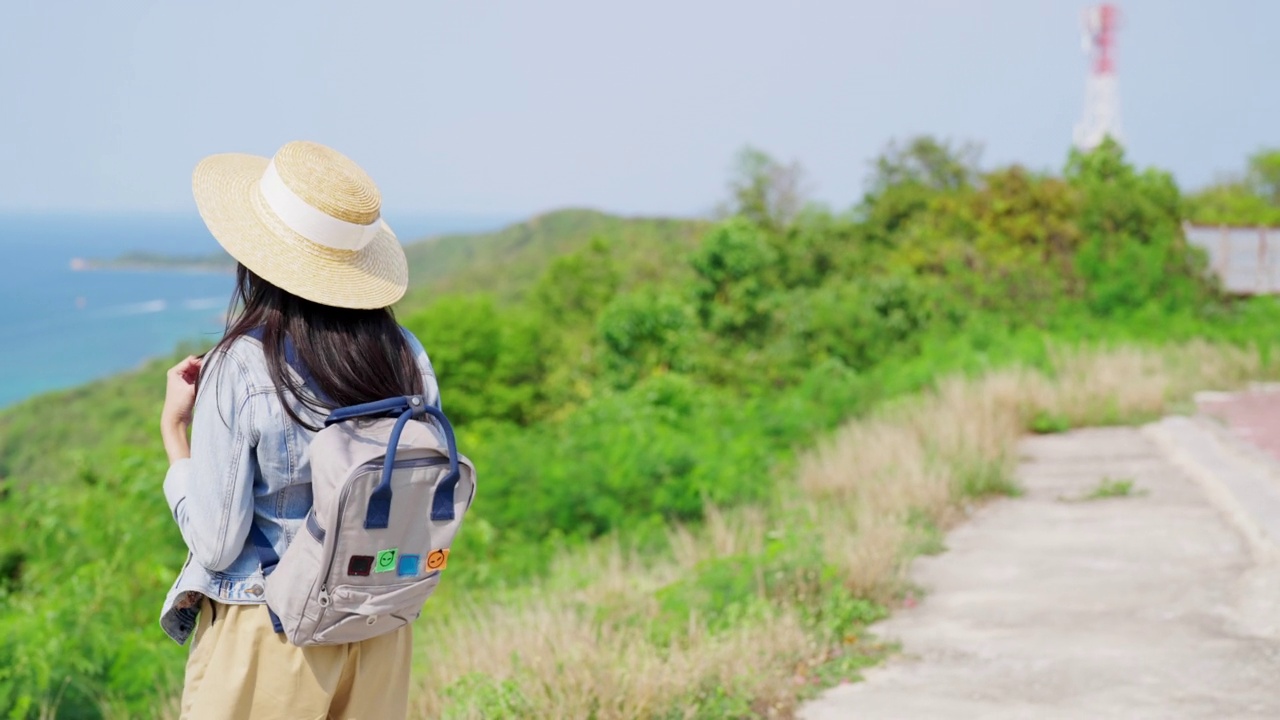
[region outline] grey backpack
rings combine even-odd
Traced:
[[[253,525],[249,535],[257,548],[266,582],[266,601],[275,629],[296,646],[323,645],[357,642],[393,631],[415,620],[439,582],[458,528],[475,495],[475,466],[457,451],[453,429],[444,414],[420,396],[407,396],[334,410],[311,442],[309,449],[314,506],[305,519],[305,526],[279,558],[261,530]]]

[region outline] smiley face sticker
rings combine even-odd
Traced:
[[[444,569],[447,564],[449,549],[439,549],[433,551],[427,556],[426,563],[426,568],[431,571],[436,571]]]
[[[397,548],[383,550],[378,552],[375,563],[374,571],[379,573],[391,571],[395,569],[398,550]]]

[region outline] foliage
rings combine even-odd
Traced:
[[[437,375],[449,378],[448,409],[451,418],[459,424],[481,419],[504,420],[525,425],[535,420],[545,411],[546,393],[545,385],[552,346],[537,317],[518,308],[498,307],[490,297],[482,295],[443,296],[423,310],[404,319],[403,324],[431,348],[430,356]]]
[[[955,144],[926,136],[917,136],[901,147],[895,142],[890,144],[884,153],[873,161],[873,171],[870,184],[873,194],[882,194],[889,189],[910,186],[920,187],[937,192],[955,191],[970,186],[976,178],[980,148],[972,144]]]
[[[756,225],[776,231],[790,224],[802,209],[805,203],[803,183],[803,171],[798,163],[782,164],[757,148],[746,147],[737,155],[735,171],[729,184],[731,199],[730,215],[742,218]]]
[[[1151,303],[1166,311],[1197,307],[1209,298],[1211,291],[1203,253],[1191,249],[1181,231],[1182,208],[1179,191],[1169,174],[1153,170],[1140,173],[1125,162],[1119,146],[1110,139],[1090,154],[1074,153],[1066,175],[1082,196],[1080,227],[1086,239],[1077,257],[1077,268],[1085,284],[1085,299],[1089,309],[1100,316],[1134,312]]]
[[[626,388],[655,373],[662,373],[673,370],[679,372],[691,370],[689,338],[694,322],[688,308],[677,295],[656,293],[650,290],[641,290],[618,297],[601,313],[599,323],[603,369],[617,387]]]
[[[182,560],[181,544],[157,485],[166,468],[158,454],[124,451],[75,464],[60,486],[31,488],[17,508],[7,507],[5,523],[0,528],[0,546],[10,560],[6,588],[0,592],[0,704],[12,718],[31,715],[56,696],[60,702],[59,717],[90,717],[114,699],[126,715],[140,715],[152,708],[156,693],[168,690],[180,676],[183,652],[158,629],[159,603]]]
[[[1256,153],[1249,158],[1246,182],[1252,192],[1265,200],[1274,207],[1280,205],[1280,150],[1263,150]]]
[[[585,539],[628,527],[661,526],[664,521],[698,519],[706,502],[722,504],[762,499],[774,485],[770,467],[787,456],[790,447],[815,429],[799,415],[800,407],[787,407],[785,416],[767,418],[770,403],[763,398],[743,400],[727,392],[701,387],[687,376],[669,373],[654,375],[624,391],[602,393],[561,422],[516,433],[493,424],[465,435],[472,458],[485,470],[485,502],[476,513],[496,530],[485,561],[500,565],[510,561],[505,555],[512,547],[529,547],[549,533],[561,538]]]
[[[660,280],[679,275],[684,255],[695,246],[708,225],[702,221],[665,218],[624,218],[590,210],[575,209],[549,212],[493,233],[474,235],[446,235],[405,246],[414,287],[399,307],[408,311],[420,309],[427,300],[445,294],[485,291],[504,301],[522,300],[557,258],[583,250],[598,239],[606,237],[615,250],[621,275],[618,281],[624,288]]]
[[[139,370],[78,388],[29,399],[0,413],[0,479],[52,478],[54,485],[66,477],[68,464],[76,466],[121,448],[153,446],[159,422],[158,409],[163,399],[165,369],[174,363],[163,359],[148,364]]]
[[[942,193],[955,192],[969,188],[979,172],[977,167],[978,149],[970,145],[955,146],[927,137],[911,139],[903,148],[893,143],[872,164],[872,170],[867,183],[870,190],[857,210],[863,222],[868,240],[875,243],[890,244],[899,239],[903,225],[922,212]]]
[[[444,691],[445,696],[453,703],[445,715],[445,719],[474,717],[491,718],[517,718],[530,716],[532,709],[514,681],[509,679],[500,681],[482,674],[475,673],[463,677]]]
[[[1248,226],[1280,226],[1280,150],[1259,150],[1248,159],[1245,172],[1240,176],[1228,178],[1190,195],[1187,199],[1188,219],[1197,224]]]
[[[546,272],[534,287],[533,298],[540,311],[547,316],[559,318],[563,322],[574,324],[590,323],[618,290],[621,272],[609,242],[602,238],[594,238],[584,250],[563,255],[552,261]]]
[[[813,289],[800,289],[790,293],[784,306],[785,341],[790,341],[794,364],[833,359],[854,370],[867,370],[894,354],[910,354],[918,349],[922,332],[934,319],[933,299],[922,284],[908,276],[888,276],[881,278],[829,283]]]
[[[1048,344],[1167,343],[1201,337],[1241,344],[1276,335],[1280,304],[1266,297],[1237,303],[1221,297],[1180,230],[1184,208],[1208,213],[1208,194],[1185,201],[1167,173],[1133,168],[1114,144],[1071,157],[1060,177],[1013,167],[982,171],[974,148],[918,137],[875,161],[868,194],[846,214],[803,205],[799,169],[747,150],[731,184],[733,216],[713,225],[692,221],[616,218],[588,211],[557,211],[487,236],[439,238],[406,248],[418,286],[397,310],[431,353],[461,444],[481,468],[479,500],[455,551],[451,583],[433,603],[465,603],[464,591],[519,595],[564,557],[607,535],[639,552],[653,547],[673,523],[698,523],[707,508],[771,503],[799,452],[840,423],[955,374],[974,374],[1013,364],[1051,370]],[[183,658],[154,625],[159,603],[185,552],[158,490],[165,466],[154,432],[165,363],[0,411],[0,708],[14,717],[29,717],[56,703],[61,716],[143,715],[175,686]],[[857,595],[798,520],[764,545],[697,563],[653,592],[649,636],[670,644],[694,617],[712,634],[776,620],[779,606],[798,607],[813,638],[836,645],[884,612],[876,599]],[[516,683],[471,675],[448,687],[452,716],[519,716],[531,707]],[[1017,492],[999,460],[977,458],[947,469],[958,498]],[[750,714],[732,681],[692,690],[687,702],[707,713]],[[1273,207],[1274,163],[1264,157],[1241,185],[1260,206]],[[909,542],[920,551],[940,547],[936,517],[909,515]],[[840,650],[815,672],[832,678],[852,675],[867,656]],[[1038,432],[1063,431],[1081,418],[1048,412],[1024,420]]]

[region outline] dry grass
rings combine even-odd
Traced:
[[[492,718],[496,712],[514,717],[603,718],[664,716],[672,712],[674,701],[693,698],[699,688],[732,687],[749,677],[754,689],[770,688],[764,692],[753,692],[752,705],[761,710],[785,711],[792,706],[792,665],[814,655],[817,649],[793,613],[781,612],[731,632],[712,634],[701,630],[693,619],[686,637],[663,648],[652,642],[641,626],[593,621],[593,611],[579,603],[550,597],[519,607],[493,607],[434,626],[431,638],[448,656],[448,663],[429,663],[422,678],[424,687],[447,687],[473,672],[469,701],[452,709],[451,717]],[[419,697],[416,709],[422,717],[442,717],[448,698],[429,691]],[[492,679],[512,680],[506,687]]]
[[[806,669],[821,663],[833,647],[806,621],[799,602],[758,592],[769,609],[713,631],[711,619],[690,610],[682,633],[655,639],[650,627],[660,615],[655,595],[665,586],[696,574],[711,561],[762,556],[767,540],[800,526],[814,540],[826,567],[835,569],[847,593],[884,601],[899,591],[913,516],[945,527],[965,504],[990,493],[1010,491],[1017,441],[1037,416],[1049,415],[1072,427],[1135,421],[1156,417],[1197,389],[1238,387],[1262,373],[1256,353],[1200,344],[1158,351],[1124,348],[1095,352],[1062,352],[1055,357],[1052,375],[1012,368],[977,379],[948,379],[932,391],[843,426],[801,459],[793,483],[781,489],[773,506],[709,511],[702,527],[672,529],[668,552],[659,563],[629,557],[615,546],[601,545],[564,560],[578,576],[595,578],[570,590],[552,578],[523,604],[483,604],[462,615],[428,617],[419,636],[428,643],[416,709],[421,716],[615,718],[702,716],[744,707],[761,716],[788,716],[798,702]]]
[[[939,383],[934,391],[887,406],[874,415],[848,423],[801,457],[794,477],[768,506],[709,510],[702,526],[672,528],[667,549],[656,558],[633,556],[607,541],[565,556],[542,585],[521,590],[518,596],[429,606],[417,630],[420,672],[413,713],[424,718],[666,718],[739,716],[790,717],[821,666],[848,648],[814,622],[813,606],[832,601],[832,590],[801,576],[781,593],[751,563],[773,552],[816,553],[823,571],[836,576],[834,595],[888,602],[900,591],[915,527],[923,522],[941,529],[960,516],[965,505],[992,494],[1011,493],[1017,441],[1042,416],[1065,428],[1138,421],[1157,417],[1198,389],[1233,389],[1263,375],[1257,354],[1203,343],[1156,351],[1128,348],[1057,354],[1052,374],[1010,368],[976,379],[952,378]],[[727,619],[691,606],[673,625],[662,601],[667,589],[706,575],[710,569],[736,569],[759,580],[740,615]]]

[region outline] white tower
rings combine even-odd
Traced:
[[[1085,52],[1090,55],[1091,69],[1086,86],[1084,117],[1075,129],[1074,141],[1077,148],[1087,151],[1097,147],[1108,135],[1119,142],[1121,138],[1121,128],[1118,84],[1114,64],[1114,46],[1118,15],[1116,7],[1108,2],[1088,9],[1084,14],[1083,41]]]

